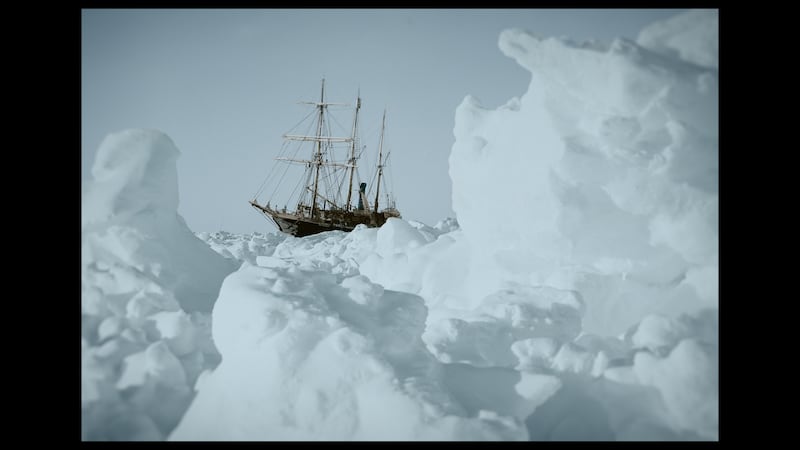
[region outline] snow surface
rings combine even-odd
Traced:
[[[109,136],[98,153],[94,186],[84,195],[82,289],[82,371],[83,438],[94,440],[718,440],[718,78],[716,12],[693,11],[644,29],[636,42],[619,39],[608,46],[537,37],[517,29],[501,33],[499,49],[532,73],[528,93],[492,111],[470,96],[457,108],[450,165],[456,219],[447,219],[434,226],[394,218],[378,229],[360,226],[350,233],[336,231],[300,238],[278,234],[197,233],[193,237],[178,215],[174,145],[161,133],[133,130]]]

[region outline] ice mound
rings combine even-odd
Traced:
[[[219,256],[193,235],[176,211],[178,204],[176,162],[179,152],[167,136],[157,131],[127,130],[109,135],[100,146],[82,202],[81,297],[82,309],[82,437],[86,440],[162,440],[175,426],[193,397],[192,387],[199,374],[219,362],[219,356],[211,340],[210,311],[224,277],[236,268],[236,264]]]
[[[94,179],[88,187],[82,202],[82,257],[84,282],[88,286],[98,287],[106,296],[128,294],[150,282],[172,293],[182,309],[188,312],[195,311],[210,312],[222,279],[236,267],[217,255],[193,235],[177,211],[178,200],[176,162],[179,152],[168,136],[156,131],[140,130],[128,130],[109,135],[100,145],[92,171]]]
[[[559,388],[527,417],[526,422],[529,440],[718,440],[718,348],[715,311],[705,310],[693,315],[684,315],[676,319],[666,319],[662,316],[649,316],[630,330],[623,339],[586,334],[560,345],[552,338],[534,338],[515,342],[513,349],[520,362],[517,369],[523,375],[551,374],[559,383]],[[658,343],[656,352],[647,347],[637,347],[643,342]]]
[[[584,326],[590,332],[615,336],[652,311],[672,315],[717,305],[718,227],[718,73],[715,67],[701,67],[619,38],[606,47],[584,45],[553,38],[542,39],[521,30],[505,30],[500,37],[499,48],[533,74],[527,94],[495,110],[487,110],[470,96],[457,109],[454,132],[456,139],[450,158],[450,174],[453,181],[453,207],[472,253],[482,257],[470,259],[468,272],[483,274],[479,283],[467,278],[469,297],[484,297],[509,282],[548,286],[579,291],[587,305]],[[718,41],[692,39],[695,28],[705,23],[709,13],[691,12],[663,26],[672,33],[669,42],[690,43],[704,50]],[[669,25],[687,22],[694,27]]]
[[[110,134],[100,144],[91,172],[94,180],[84,196],[82,212],[82,225],[84,229],[92,225],[98,226],[117,224],[128,224],[136,215],[160,212],[174,213],[178,206],[178,191],[176,165],[179,152],[169,137],[157,131],[132,129]]]
[[[451,398],[443,384],[441,365],[427,352],[420,338],[425,326],[426,306],[419,296],[387,290],[362,276],[335,275],[294,259],[273,257],[259,257],[259,266],[245,265],[225,280],[213,314],[213,337],[222,355],[220,366],[205,378],[191,407],[171,436],[170,440],[380,440],[525,439],[525,432],[520,420],[487,412],[472,418]],[[343,233],[332,233],[321,240],[342,239]]]

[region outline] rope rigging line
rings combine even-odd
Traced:
[[[270,180],[277,167],[277,164],[273,164],[270,169],[268,173],[257,190],[253,198],[256,199],[263,191],[266,185]],[[288,130],[285,134],[289,134],[293,131],[311,116],[315,112],[316,111],[312,109],[309,113]],[[285,140],[278,153],[278,157],[282,156],[287,146],[287,142]]]
[[[392,172],[391,167],[389,164],[389,159],[391,155],[391,151],[386,159],[386,163],[384,165],[387,170],[385,172],[388,187],[387,192],[387,199],[389,193],[394,193],[394,185]]]
[[[270,199],[274,198],[284,179],[289,168],[290,164],[286,163],[284,171],[281,177],[277,183],[270,197]],[[282,145],[281,152],[279,152],[279,158],[289,153],[285,150],[291,146],[290,141],[284,141],[284,144]],[[297,142],[295,145],[295,149],[293,154],[291,155],[291,159],[296,159],[297,155],[302,147],[302,142]],[[311,120],[305,133],[309,133],[315,122]],[[273,168],[278,165],[276,163]]]
[[[343,194],[342,190],[344,183],[347,178],[347,168],[340,167],[333,170],[335,175],[334,180],[334,185],[337,179],[339,182],[337,187],[336,185],[335,196],[335,201],[338,206],[343,208],[345,206],[342,206],[346,198]]]
[[[270,199],[274,198],[279,188],[281,187],[283,180],[288,172],[290,164],[284,164],[284,169],[283,173],[277,183],[276,182],[275,188],[271,194]],[[301,147],[298,145],[295,150],[291,157],[293,159],[296,157]]]
[[[331,199],[338,208],[341,202],[341,195],[339,191],[335,191],[331,188],[335,186],[340,173],[341,173],[341,168],[334,167],[330,166],[325,166],[325,171],[323,179],[324,181],[326,192],[325,190],[325,195],[330,201]],[[341,177],[342,179],[345,177]]]
[[[337,199],[336,200],[338,204],[342,204],[340,203],[345,199],[340,199],[339,197],[341,194],[345,180],[347,179],[347,173],[346,168],[341,168],[346,170],[344,170],[344,175],[340,177],[340,182],[338,186],[336,191],[337,195]],[[343,206],[346,208],[347,205]]]
[[[330,115],[330,117],[334,123],[336,125],[341,129],[342,133],[343,134],[341,135],[348,134],[348,132],[336,119],[334,115]],[[329,131],[330,134],[330,128],[328,131]]]
[[[288,200],[286,201],[290,204],[301,184],[305,184],[303,182],[303,178],[299,177],[297,182],[294,188],[290,194]],[[307,184],[309,178],[310,178],[311,171],[309,170],[305,170],[305,172],[307,172],[306,182]],[[302,194],[300,196],[297,203],[299,203],[302,198]]]
[[[288,134],[290,133],[301,124],[311,116],[316,113],[316,108],[314,108],[302,119],[284,134]]]
[[[288,171],[289,167],[288,163],[285,167],[284,171],[277,183],[274,190],[273,191],[268,200],[268,202],[273,199],[274,199],[277,192],[280,187],[285,176]]]
[[[257,198],[261,193],[268,179],[269,175],[268,173],[267,178],[264,179],[259,187],[253,196],[253,199],[256,200]]]
[[[272,164],[270,169],[267,175],[264,179],[262,183],[254,197],[255,199],[260,195],[264,188],[267,183],[271,178],[278,165],[276,164]],[[282,154],[286,146],[286,142],[284,142],[281,147],[278,153],[278,157]]]
[[[322,180],[321,180],[324,186],[323,186],[325,193],[326,194],[330,191],[329,182],[329,173],[328,166],[323,166],[323,173]],[[323,199],[323,206],[327,200]],[[325,196],[323,197],[327,197],[327,195],[323,195]]]
[[[371,197],[373,188],[374,187],[373,184],[377,175],[377,170],[375,170],[369,182],[369,189],[367,193],[367,195]]]
[[[311,192],[309,191],[311,183],[312,173],[314,172],[308,168],[306,175],[306,179],[303,186],[307,187],[300,192],[298,201],[302,200],[305,205],[310,205]]]

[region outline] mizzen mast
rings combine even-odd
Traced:
[[[381,178],[383,170],[382,152],[382,148],[384,140],[385,122],[386,110],[384,110],[382,123],[381,134],[380,142],[379,147],[378,172],[376,189],[376,193],[374,205],[374,211],[378,212],[379,195],[380,189]]]

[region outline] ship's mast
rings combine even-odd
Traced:
[[[330,203],[333,207],[338,208],[332,200],[320,194],[319,187],[320,170],[321,166],[351,167],[352,165],[330,161],[326,162],[323,158],[323,142],[330,144],[337,143],[349,143],[354,140],[351,136],[343,137],[323,136],[325,113],[325,108],[331,105],[348,106],[347,104],[341,103],[330,103],[324,101],[324,91],[325,81],[323,77],[322,82],[320,102],[300,102],[300,103],[313,105],[319,109],[318,114],[318,121],[316,135],[296,135],[284,134],[283,138],[290,141],[311,141],[316,143],[316,149],[312,154],[312,159],[298,159],[291,157],[275,157],[276,160],[303,164],[308,167],[314,166],[314,181],[313,185],[307,185],[306,190],[312,193],[311,210],[311,217],[315,216],[318,212],[317,197],[322,198],[326,203]]]
[[[315,163],[315,178],[313,190],[311,216],[314,217],[317,209],[317,198],[319,178],[319,171],[322,164],[322,154],[321,150],[322,144],[322,136],[325,104],[324,103],[324,77],[322,80],[321,95],[320,102],[318,106],[319,110],[319,119],[317,133],[317,150],[314,161]]]
[[[374,210],[377,214],[378,210],[380,185],[383,167],[382,160],[382,148],[384,139],[385,121],[386,112],[384,109],[382,124],[381,135],[379,147],[378,173],[377,180],[375,201],[374,204]]]
[[[355,155],[356,139],[358,119],[358,114],[361,104],[360,95],[360,91],[357,97],[357,103],[355,111],[354,122],[353,127],[351,148],[350,163],[349,187],[348,192],[347,203],[346,203],[348,211],[352,210],[351,204],[351,200],[353,184],[353,177],[355,166]]]

